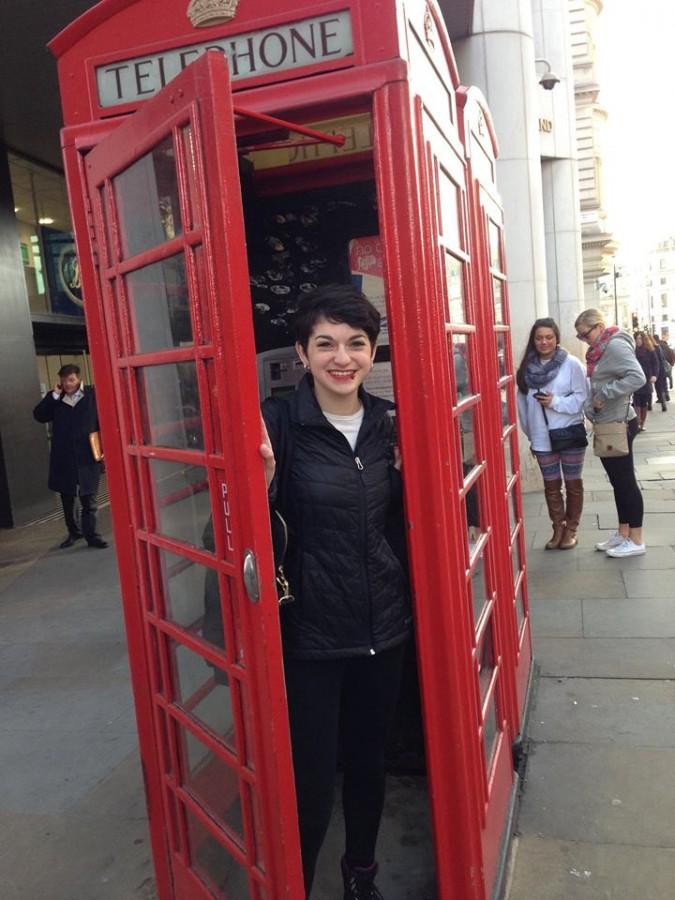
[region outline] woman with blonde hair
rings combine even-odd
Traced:
[[[583,425],[587,389],[585,373],[581,362],[560,346],[560,333],[557,323],[551,318],[541,318],[534,322],[516,377],[518,388],[518,413],[521,427],[529,439],[544,480],[544,494],[553,529],[552,537],[545,545],[546,549],[571,549],[577,545],[577,532],[583,508],[583,491],[582,470],[587,442]],[[576,425],[577,437],[564,442],[569,446],[555,448],[557,430],[569,428]],[[565,484],[565,499],[562,492],[563,479]]]
[[[576,319],[575,326],[578,338],[589,345],[586,355],[587,371],[590,382],[590,396],[586,406],[586,415],[594,424],[624,422],[627,430],[628,452],[625,456],[601,457],[601,462],[612,484],[618,517],[618,529],[608,539],[597,544],[595,549],[606,552],[609,557],[622,558],[645,554],[642,530],[644,509],[642,495],[635,476],[632,448],[634,438],[638,431],[638,419],[631,403],[631,395],[646,383],[645,376],[635,354],[635,343],[631,335],[615,326],[607,326],[600,310],[591,308],[583,311]]]

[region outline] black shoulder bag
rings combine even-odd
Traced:
[[[551,448],[553,452],[570,449],[580,449],[588,446],[588,441],[584,423],[577,423],[561,428],[552,429],[548,427],[548,420],[545,407],[541,406],[542,411],[548,430],[551,444]]]

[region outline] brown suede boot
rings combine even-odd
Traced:
[[[565,510],[562,492],[562,479],[544,481],[544,492],[550,518],[553,525],[553,534],[550,540],[545,544],[546,550],[559,548],[565,529]]]
[[[583,481],[579,479],[565,481],[566,491],[566,523],[563,537],[559,545],[559,549],[566,550],[574,548],[577,544],[577,537],[576,533],[578,528],[583,508],[584,491],[583,490]]]

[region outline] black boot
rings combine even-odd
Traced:
[[[341,864],[344,886],[344,900],[385,900],[374,882],[379,867],[375,862],[367,868],[355,867],[350,867],[343,856]]]
[[[76,541],[81,539],[85,536],[80,532],[71,532],[65,540],[60,544],[60,548],[64,549],[70,547],[74,545]]]

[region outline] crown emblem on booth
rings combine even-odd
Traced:
[[[187,10],[187,16],[194,27],[205,27],[222,23],[231,20],[236,14],[239,0],[190,0]]]

